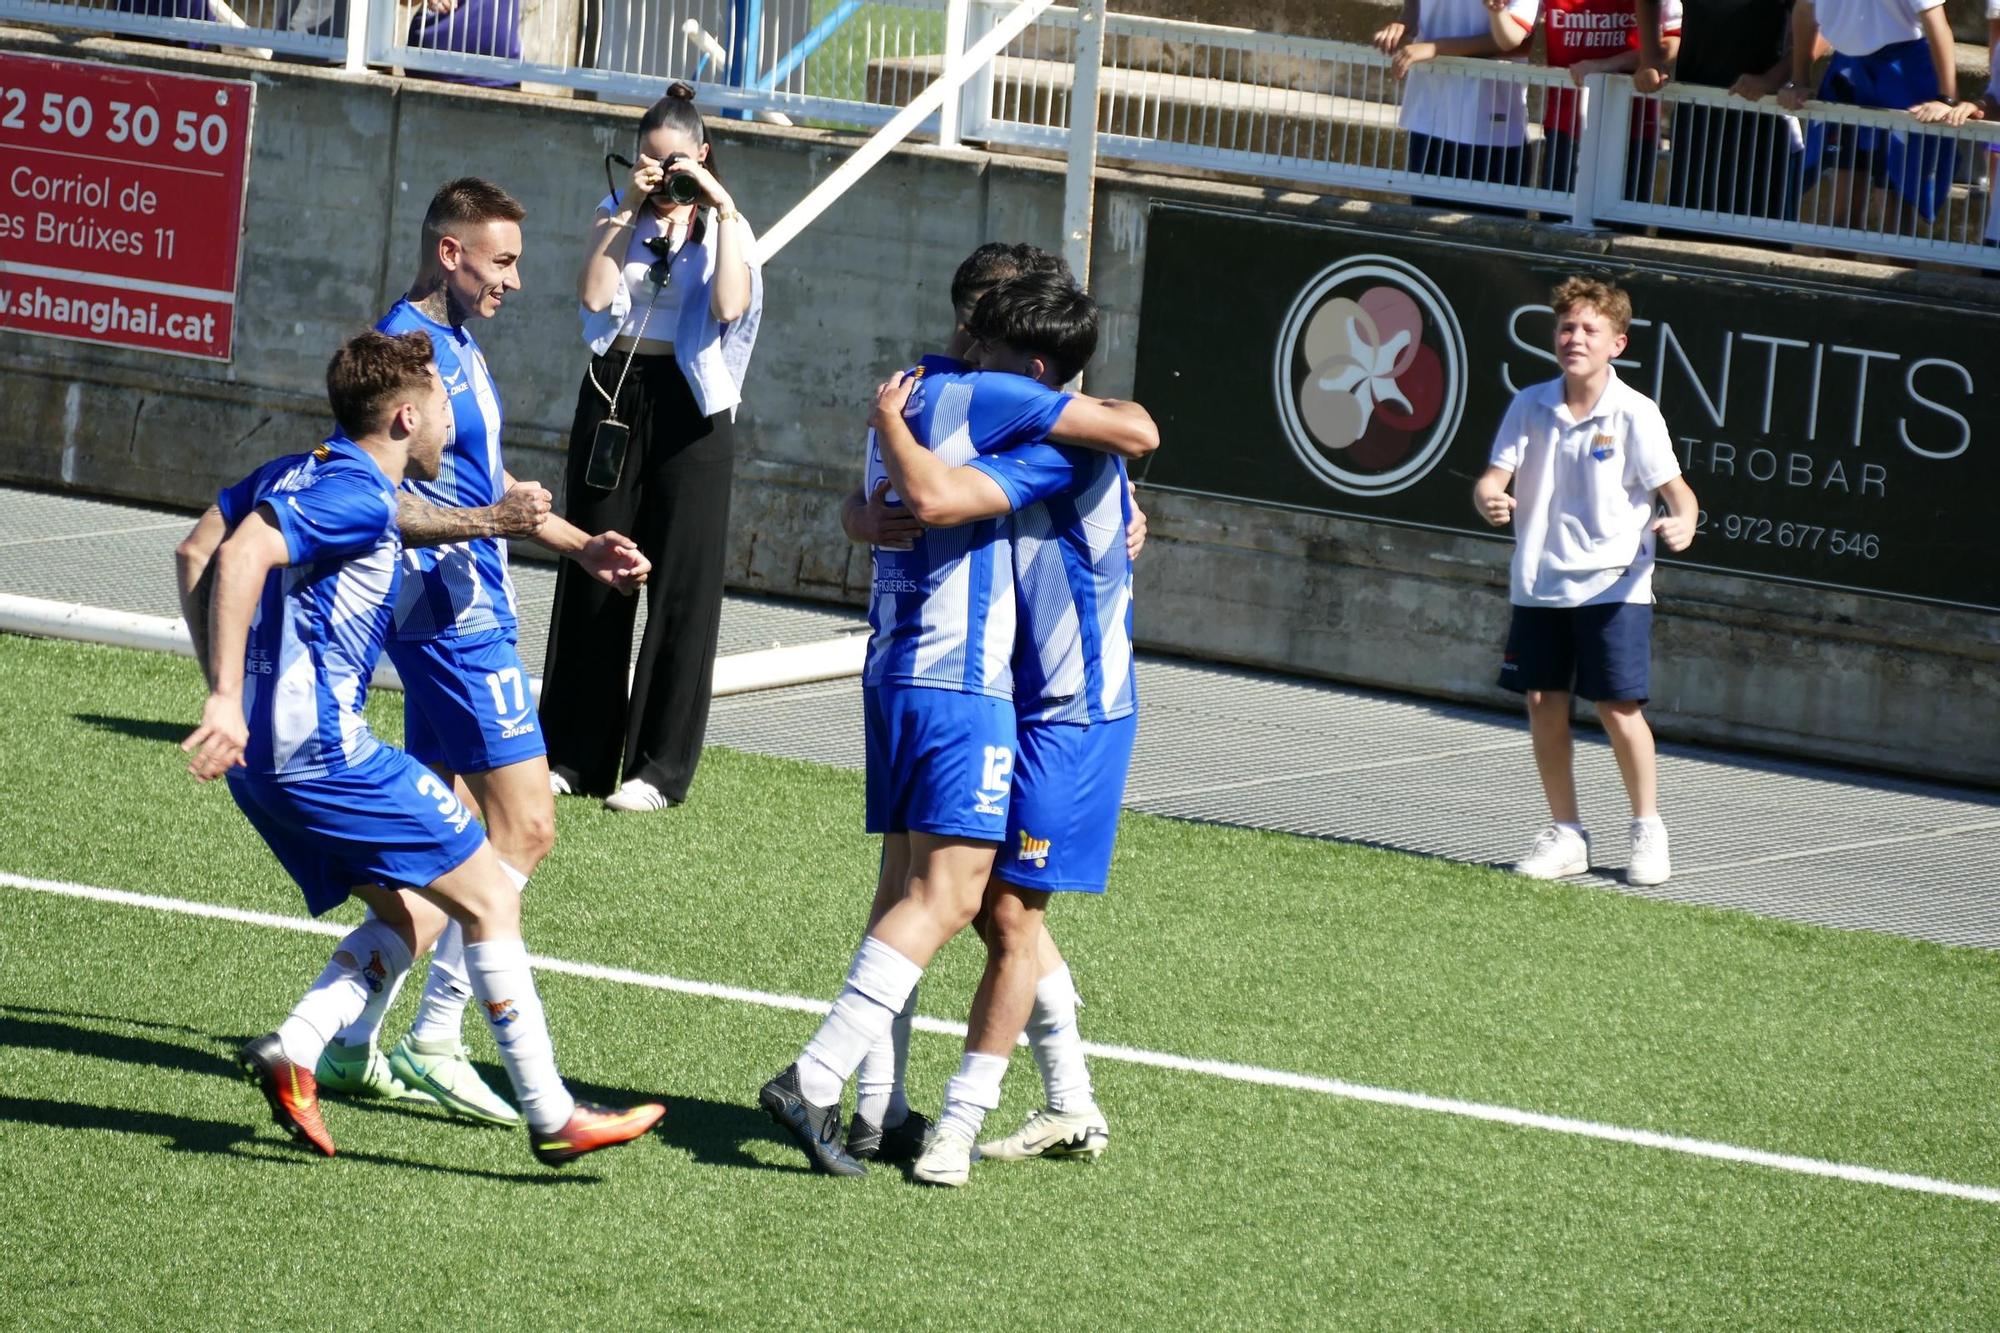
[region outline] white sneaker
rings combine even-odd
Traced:
[[[550,793],[555,796],[568,796],[574,793],[568,780],[558,773],[552,771],[549,776]]]
[[[962,1187],[968,1182],[970,1165],[976,1153],[971,1137],[955,1131],[939,1128],[934,1130],[921,1155],[912,1168],[913,1177],[922,1183],[953,1188]]]
[[[1589,834],[1552,824],[1539,832],[1528,854],[1514,865],[1515,872],[1527,877],[1548,880],[1585,873],[1589,868]]]
[[[1034,1110],[1020,1130],[1009,1136],[978,1145],[979,1155],[987,1160],[1018,1161],[1040,1157],[1067,1158],[1095,1161],[1108,1145],[1108,1125],[1101,1110],[1095,1108],[1087,1112],[1056,1112],[1044,1109]]]
[[[622,784],[613,794],[605,799],[604,808],[628,812],[654,811],[667,808],[674,804],[654,786],[642,779],[631,779]]]
[[[1631,847],[1627,875],[1628,884],[1639,886],[1657,885],[1668,880],[1671,875],[1668,835],[1664,825],[1656,820],[1635,820],[1631,823]]]

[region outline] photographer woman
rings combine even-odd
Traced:
[[[646,594],[648,618],[628,697],[627,676],[636,600],[566,570],[558,577],[540,707],[555,792],[607,795],[609,809],[657,810],[684,800],[702,750],[718,638],[733,455],[732,424],[761,314],[762,288],[750,229],[725,188],[691,88],[678,82],[640,119],[637,161],[626,187],[602,200],[589,231],[577,284],[586,340],[594,354],[580,387],[566,470],[566,516],[573,522],[629,533],[654,564]]]

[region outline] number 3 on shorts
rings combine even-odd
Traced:
[[[471,819],[471,813],[457,798],[452,788],[433,774],[426,772],[417,779],[416,786],[420,794],[436,802],[438,813],[448,820],[455,831],[463,831]]]

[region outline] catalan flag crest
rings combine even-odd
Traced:
[[[1024,828],[1020,833],[1020,844],[1017,856],[1017,861],[1031,861],[1039,868],[1045,868],[1051,844],[1049,840],[1033,838]]]

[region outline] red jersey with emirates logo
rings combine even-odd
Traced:
[[[1581,61],[1603,59],[1640,48],[1633,0],[1544,0],[1546,60],[1550,68],[1566,68]],[[1581,90],[1573,86],[1550,89],[1545,103],[1544,126],[1550,131],[1577,137]],[[1681,0],[1660,0],[1659,9],[1663,37],[1678,37],[1681,24]],[[1647,99],[1643,114],[1634,117],[1635,138],[1657,132],[1657,102]]]

